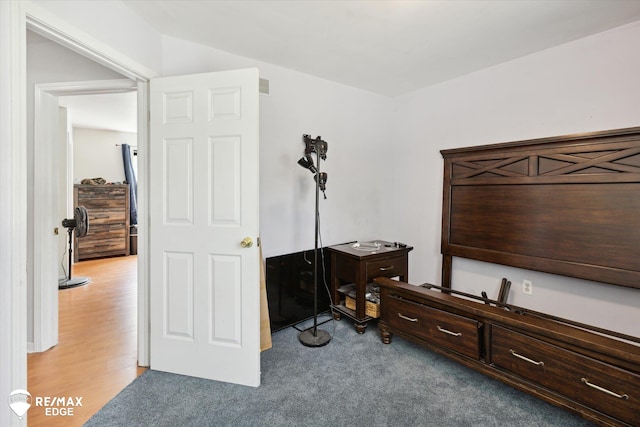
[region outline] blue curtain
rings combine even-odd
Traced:
[[[124,168],[126,183],[129,183],[130,201],[130,225],[137,225],[137,182],[134,169],[133,168],[131,160],[131,152],[129,144],[122,144],[122,151]]]

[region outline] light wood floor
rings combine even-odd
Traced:
[[[32,396],[32,405],[28,413],[28,426],[80,426],[145,370],[137,367],[137,255],[79,262],[74,265],[73,277],[86,276],[93,280],[88,285],[59,291],[59,344],[46,352],[28,354],[28,390]],[[74,408],[73,416],[46,416],[44,408],[35,406],[35,397],[82,397],[82,406]]]

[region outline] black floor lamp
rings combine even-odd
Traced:
[[[317,312],[318,299],[317,295],[318,289],[318,278],[319,224],[319,194],[321,190],[326,199],[325,193],[327,177],[326,172],[320,172],[320,164],[321,160],[326,160],[326,154],[328,146],[327,142],[323,141],[320,136],[314,139],[305,134],[303,137],[305,144],[305,155],[297,163],[313,173],[316,186],[315,213],[315,235],[314,258],[314,271],[313,275],[314,287],[314,322],[313,327],[304,331],[299,334],[299,340],[303,345],[311,347],[319,347],[330,343],[331,337],[328,332],[318,329]],[[316,153],[317,167],[314,164],[311,153]]]

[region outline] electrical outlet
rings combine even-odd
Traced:
[[[528,295],[532,295],[532,282],[529,280],[523,280],[522,285],[522,289],[523,293]]]

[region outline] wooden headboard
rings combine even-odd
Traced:
[[[451,287],[452,257],[460,257],[640,289],[640,127],[440,151],[444,159],[443,215],[442,222],[443,287]]]

